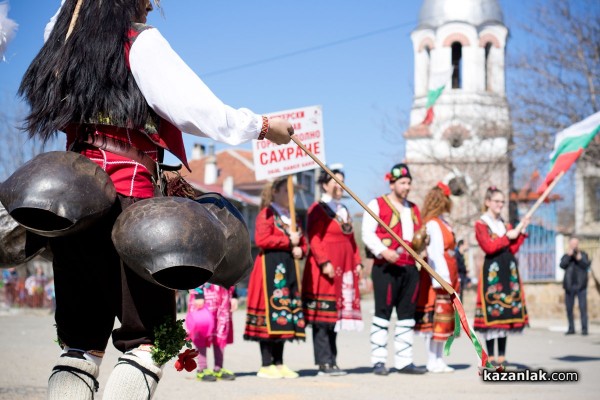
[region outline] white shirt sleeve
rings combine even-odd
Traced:
[[[58,9],[54,15],[51,18],[47,24],[44,31],[44,41],[45,43],[48,39],[56,23],[57,18],[66,0],[62,0],[60,5]]]
[[[402,228],[402,239],[407,242],[411,242],[414,237],[414,222],[412,218],[412,208],[407,204],[399,211],[400,215],[400,220]]]
[[[236,145],[257,138],[262,126],[262,117],[245,108],[235,109],[225,104],[217,97],[179,56],[156,28],[150,28],[141,32],[132,45],[129,57],[130,66],[134,79],[149,105],[158,115],[167,120],[182,131],[198,136],[207,137],[232,145]]]
[[[376,230],[378,226],[378,222],[366,212],[363,214],[362,227],[362,239],[364,243],[367,247],[377,258],[381,258],[380,254],[388,247],[384,245],[376,234]],[[375,199],[368,203],[368,207],[377,215],[379,214],[379,209],[377,199]]]
[[[450,282],[450,276],[448,266],[444,256],[444,249],[443,236],[439,224],[433,220],[426,223],[426,230],[430,240],[427,249],[427,256],[429,264],[446,282]],[[432,286],[435,288],[440,288],[441,286],[436,280],[432,278]]]

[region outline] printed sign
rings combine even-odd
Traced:
[[[277,145],[267,140],[253,140],[253,154],[256,180],[272,179],[277,177],[314,169],[319,167],[305,152],[292,141],[286,145]],[[325,155],[323,129],[322,114],[321,106],[310,106],[301,108],[267,114],[268,118],[280,117],[289,121],[294,129],[294,135],[321,161],[325,163]]]

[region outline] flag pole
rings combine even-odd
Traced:
[[[427,272],[432,277],[451,295],[456,293],[451,285],[446,281],[427,263],[403,240],[377,215],[359,198],[327,167],[309,150],[304,145],[296,136],[292,135],[291,137],[294,142],[308,155],[332,178],[372,217],[410,254]]]
[[[288,200],[290,215],[290,232],[297,232],[296,214],[294,196],[294,184],[292,175],[288,175],[287,178]],[[294,258],[294,265],[296,270],[297,276],[300,276],[299,263],[298,259]],[[298,282],[298,287],[301,292],[301,282]]]
[[[530,218],[539,207],[545,200],[561,178],[565,175],[565,171],[560,171],[555,178],[533,205],[524,216],[515,229],[519,231],[523,228],[523,222],[522,220],[526,218]]]
[[[290,220],[291,218],[290,227],[290,232],[297,232],[296,221],[296,214],[294,196],[294,189],[293,176],[288,174],[287,179],[288,201],[290,213]]]

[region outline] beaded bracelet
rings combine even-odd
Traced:
[[[263,140],[265,137],[269,129],[269,121],[267,117],[266,116],[262,116],[262,121],[263,119],[262,125],[261,132],[260,130],[260,135],[258,136],[258,140]]]

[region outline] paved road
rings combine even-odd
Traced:
[[[243,341],[242,336],[245,313],[241,310],[234,313],[235,342],[225,350],[225,366],[238,374],[236,381],[209,383],[195,381],[193,373],[177,372],[170,361],[166,368],[154,400],[181,399],[234,399],[251,400],[268,398],[286,400],[317,399],[441,399],[527,399],[544,400],[572,398],[579,400],[596,398],[600,392],[600,326],[592,324],[590,336],[564,336],[565,321],[534,320],[524,335],[509,337],[507,359],[523,368],[542,369],[552,372],[570,370],[579,372],[579,382],[568,383],[483,383],[477,372],[478,360],[470,343],[463,335],[455,343],[447,360],[457,371],[449,374],[429,374],[422,376],[407,376],[394,373],[386,377],[372,375],[369,363],[368,329],[361,332],[343,332],[338,336],[339,365],[351,373],[344,377],[317,377],[313,366],[312,343],[309,332],[307,343],[286,343],[284,360],[290,367],[300,372],[300,378],[293,380],[264,380],[256,377],[255,373],[260,363],[258,344]],[[54,337],[53,317],[45,310],[0,311],[0,400],[29,400],[44,399],[47,379],[58,354],[58,347],[53,341]],[[109,374],[119,354],[111,345],[101,368],[99,400]],[[423,366],[426,359],[423,341],[418,338],[415,343],[416,363]],[[371,320],[372,303],[367,299],[363,304],[363,313],[367,327]]]

